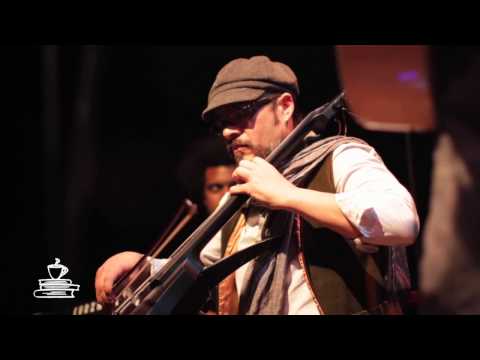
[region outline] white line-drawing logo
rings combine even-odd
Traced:
[[[33,294],[35,298],[74,298],[74,292],[79,291],[80,285],[72,284],[72,281],[69,279],[62,279],[63,276],[69,272],[68,268],[60,263],[60,259],[55,257],[55,264],[51,264],[47,266],[47,269],[51,279],[41,279],[37,281],[39,281],[40,289],[34,290]]]

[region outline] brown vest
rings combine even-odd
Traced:
[[[360,252],[353,247],[340,235],[326,228],[316,228],[306,221],[301,221],[301,233],[300,250],[304,255],[305,265],[312,289],[322,310],[326,314],[352,314],[366,312],[382,312],[381,308],[387,297],[385,283],[388,265],[388,247],[380,247],[378,252],[374,254],[368,254]],[[329,193],[335,193],[332,166],[332,155],[329,155],[321,165],[319,170],[307,184],[307,188]]]
[[[324,314],[397,314],[402,312],[397,304],[387,300],[386,284],[388,264],[388,247],[380,247],[378,252],[374,254],[361,253],[353,247],[340,235],[328,229],[315,226],[302,219],[300,227],[300,239],[299,248],[302,255],[307,278],[316,300]],[[332,169],[332,155],[330,154],[320,165],[318,171],[313,171],[311,176],[302,187],[324,192],[335,193]],[[287,214],[281,210],[270,213],[261,236],[270,235],[284,231],[285,221],[279,221]],[[238,213],[224,227],[222,231],[222,252],[224,253],[233,228],[238,220]]]

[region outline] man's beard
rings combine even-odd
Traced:
[[[232,157],[234,158],[237,164],[242,160],[247,159],[251,159],[256,156],[263,158],[266,158],[271,151],[271,149],[257,147],[259,146],[255,146],[248,141],[234,141],[227,145],[227,149]],[[250,150],[246,154],[241,151],[236,151],[234,150],[239,147],[245,147]]]

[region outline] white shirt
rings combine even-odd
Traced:
[[[415,240],[419,230],[419,219],[413,199],[407,190],[398,181],[386,167],[380,157],[371,146],[355,143],[339,145],[333,152],[332,165],[334,183],[336,191],[335,198],[339,207],[348,220],[358,229],[361,235],[358,239],[346,239],[362,251],[375,251],[377,245],[409,245]],[[313,294],[309,288],[301,265],[295,257],[290,264],[290,270],[285,281],[289,281],[287,301],[283,314],[320,314],[321,310],[315,304]],[[265,218],[257,216],[253,217],[249,214],[246,225],[239,240],[238,251],[261,240],[261,232]],[[221,258],[221,234],[219,233],[205,246],[200,255],[201,260],[207,267]],[[237,288],[240,294],[244,291],[243,280],[248,263],[236,270],[235,275]],[[221,204],[227,199],[223,197]]]

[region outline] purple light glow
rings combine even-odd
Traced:
[[[418,80],[418,75],[417,71],[413,70],[408,70],[410,71],[405,71],[398,74],[397,79],[401,82],[409,82]]]

